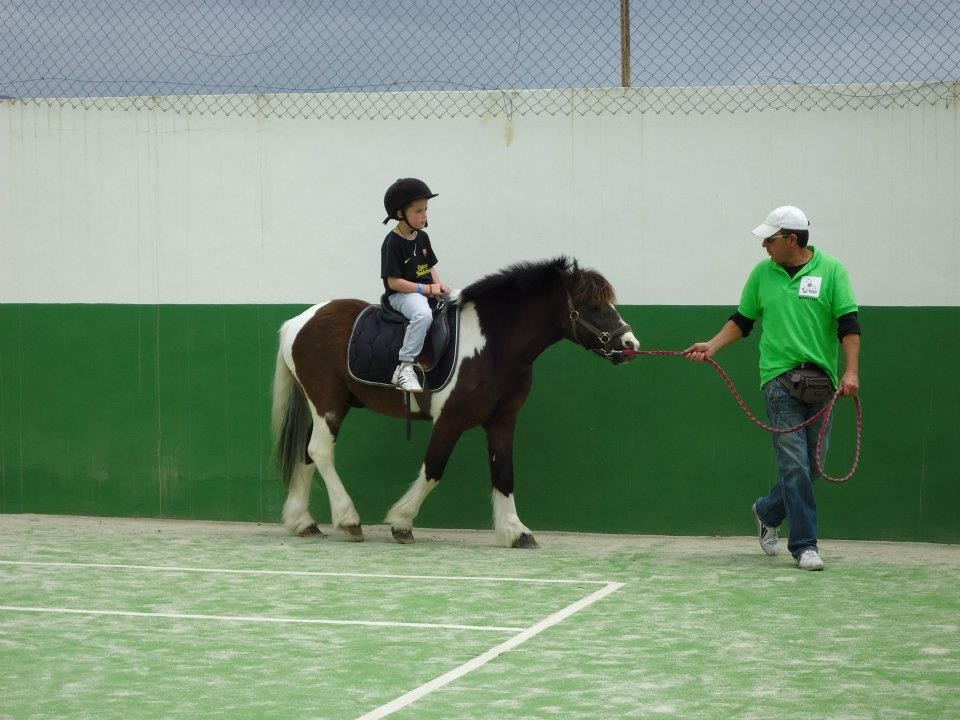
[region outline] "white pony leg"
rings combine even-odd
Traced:
[[[316,523],[309,512],[309,500],[314,470],[314,464],[298,463],[293,473],[289,486],[288,495],[283,508],[283,521],[285,526],[291,533],[297,535]]]
[[[331,510],[332,522],[335,528],[344,529],[359,526],[360,519],[352,501],[341,481],[334,465],[334,438],[325,420],[319,418],[313,412],[314,418],[314,427],[308,447],[308,451],[316,466],[326,486]]]
[[[532,540],[532,533],[520,520],[517,514],[514,497],[512,493],[508,496],[503,495],[498,489],[494,488],[492,492],[492,501],[494,513],[494,525],[495,535],[499,543],[512,548],[523,535],[528,535]]]
[[[426,497],[438,484],[437,480],[427,480],[425,473],[425,468],[422,464],[418,477],[403,496],[393,505],[386,517],[385,521],[395,530],[411,531],[414,519],[417,515]]]

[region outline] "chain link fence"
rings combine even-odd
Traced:
[[[900,106],[956,102],[960,90],[960,0],[894,0],[781,2],[777,0],[565,0],[548,3],[519,0],[376,0],[358,3],[354,0],[58,0],[27,2],[19,0],[0,6],[0,95],[9,100],[36,100],[97,108],[159,108],[177,111],[316,118],[452,117],[491,114],[581,114],[605,112],[693,113],[759,111],[772,108],[829,109]]]

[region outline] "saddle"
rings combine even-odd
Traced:
[[[355,320],[349,341],[347,369],[351,378],[364,384],[377,386],[392,387],[391,379],[398,362],[398,356],[408,322],[407,318],[390,306],[385,293],[379,306],[372,305],[364,309]],[[459,330],[460,308],[448,299],[442,298],[437,301],[430,300],[433,311],[433,321],[425,339],[424,350],[416,360],[425,374],[424,391],[433,392],[442,389],[451,379],[456,360]]]

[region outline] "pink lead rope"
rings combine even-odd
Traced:
[[[824,421],[819,432],[816,453],[817,473],[829,481],[835,483],[844,483],[854,475],[860,458],[862,431],[862,414],[859,396],[854,396],[857,430],[855,455],[849,472],[841,478],[832,477],[824,472],[822,461],[822,445],[829,418],[840,393],[839,389],[830,401],[816,414],[797,426],[790,428],[774,428],[760,421],[746,405],[730,378],[717,361],[710,357],[705,357],[704,360],[713,366],[724,380],[739,404],[752,422],[767,431],[776,434],[785,434],[795,432],[811,425],[819,418],[823,417]],[[665,350],[623,350],[623,355],[685,356],[684,352]]]

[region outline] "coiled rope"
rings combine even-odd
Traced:
[[[836,402],[841,395],[839,389],[825,406],[817,413],[802,423],[790,428],[777,428],[767,425],[757,418],[744,401],[728,375],[716,360],[706,355],[703,359],[713,366],[724,380],[740,406],[752,422],[770,433],[779,434],[793,433],[809,426],[822,417],[823,421],[819,432],[816,453],[817,473],[827,480],[834,483],[843,483],[853,477],[860,460],[862,432],[862,413],[859,395],[853,395],[856,412],[856,447],[852,464],[848,473],[840,478],[828,475],[824,470],[822,462],[822,446],[829,420]],[[642,355],[687,357],[682,351],[658,350],[622,350],[623,355]]]

